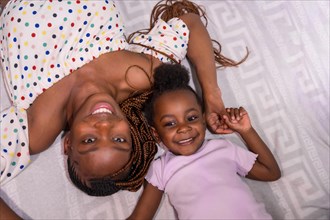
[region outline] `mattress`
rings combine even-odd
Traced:
[[[329,40],[329,1],[230,1],[203,0],[205,1],[193,1],[204,6],[208,16],[209,22],[207,27],[212,38],[217,39],[222,45],[222,50],[225,55],[235,60],[239,60],[246,54],[246,47],[251,51],[247,61],[238,67],[233,68],[217,69],[218,83],[222,89],[224,102],[227,107],[235,107],[244,106],[248,111],[254,127],[269,146],[278,162],[283,176],[276,182],[261,182],[244,179],[252,190],[258,202],[264,203],[267,210],[275,219],[330,219],[329,187]],[[134,208],[142,189],[137,192],[121,191],[111,196],[103,197],[91,197],[76,189],[71,183],[65,168],[66,159],[64,154],[60,135],[48,150],[32,157],[33,162],[25,171],[0,189],[0,195],[23,219],[125,219]],[[125,22],[128,33],[148,26],[151,10],[157,2],[152,0],[134,1],[116,1]],[[175,212],[166,195],[154,219],[176,219]],[[215,135],[208,132],[207,138],[227,138],[236,143],[244,146],[238,135]],[[7,107],[10,103],[1,78],[1,109]],[[192,74],[191,85],[199,91],[196,77]],[[184,59],[183,64],[190,68],[188,61]]]

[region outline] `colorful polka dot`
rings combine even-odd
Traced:
[[[10,85],[10,97],[15,106],[27,108],[32,104],[36,97],[61,79],[95,58],[104,53],[126,49],[141,53],[150,54],[165,62],[170,62],[169,56],[180,61],[185,56],[187,48],[189,31],[183,22],[179,19],[172,19],[166,23],[160,19],[151,33],[135,38],[136,42],[149,46],[164,53],[157,53],[144,47],[128,45],[124,36],[124,27],[122,19],[119,15],[115,6],[111,1],[35,1],[23,0],[10,3],[15,7],[6,8],[7,12],[1,14],[0,25],[0,38],[1,50],[8,51],[7,57],[2,60],[6,85]],[[1,155],[5,155],[9,166],[23,169],[29,164],[29,145],[27,131],[27,121],[25,110],[11,108],[5,112],[1,112],[1,144]],[[3,175],[9,178],[16,176],[19,171],[12,169]]]

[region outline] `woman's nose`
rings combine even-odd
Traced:
[[[106,120],[102,120],[98,121],[93,125],[97,128],[104,128],[108,127],[109,128],[113,127],[117,122],[118,124],[118,122]]]

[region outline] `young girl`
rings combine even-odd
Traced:
[[[159,67],[155,70],[154,94],[146,106],[146,114],[156,139],[160,143],[167,149],[161,157],[153,162],[146,177],[147,183],[135,209],[129,219],[151,219],[154,215],[162,198],[163,192],[167,193],[170,201],[176,210],[179,219],[270,219],[271,217],[265,210],[263,206],[257,203],[248,187],[238,175],[253,179],[264,181],[273,181],[280,178],[280,170],[271,152],[251,125],[248,114],[244,108],[227,108],[228,116],[224,116],[225,122],[229,128],[238,133],[246,143],[248,151],[224,139],[205,140],[206,124],[201,100],[189,85],[189,78],[188,71],[180,65],[167,64]]]

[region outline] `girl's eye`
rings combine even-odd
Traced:
[[[166,127],[170,127],[176,124],[174,123],[176,122],[171,122],[173,121],[169,122],[168,122],[163,125]]]
[[[116,137],[112,139],[116,142],[122,143],[127,141],[123,138],[117,137]]]
[[[86,144],[94,143],[96,139],[94,138],[86,138],[88,139],[84,139],[82,142]]]
[[[196,115],[188,117],[188,121],[193,121],[198,119],[199,117]]]

